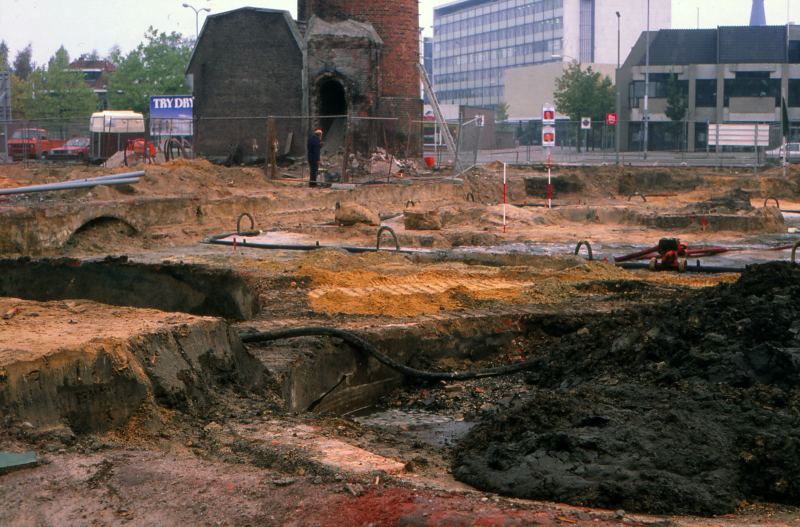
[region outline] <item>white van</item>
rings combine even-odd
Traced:
[[[145,138],[145,124],[143,114],[131,111],[104,111],[91,114],[90,129],[92,140],[91,158],[107,160],[117,152],[123,150],[129,140],[141,139]]]

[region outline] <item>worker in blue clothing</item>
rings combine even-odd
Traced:
[[[321,148],[324,143],[321,139],[322,135],[322,131],[318,128],[310,138],[309,138],[307,143],[308,159],[310,171],[310,180],[309,187],[317,187],[316,183],[317,173],[320,161]]]

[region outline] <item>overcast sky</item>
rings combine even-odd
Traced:
[[[102,58],[116,44],[126,54],[144,40],[143,34],[151,25],[161,32],[178,32],[191,37],[195,32],[195,12],[182,6],[184,0],[0,0],[0,38],[8,44],[12,61],[19,50],[32,42],[34,63],[44,64],[62,44],[73,58],[96,50]],[[710,27],[748,24],[752,0],[673,0],[673,28],[696,28],[699,7],[700,27]],[[288,10],[296,17],[296,0],[188,0],[196,9],[209,8],[212,14],[247,6]],[[771,25],[785,24],[787,20],[787,5],[791,6],[789,17],[791,21],[800,21],[800,0],[765,0],[767,23]],[[432,12],[434,7],[451,2],[442,0],[420,0],[420,26],[428,28],[432,25]],[[199,24],[201,28],[206,12],[199,15]]]

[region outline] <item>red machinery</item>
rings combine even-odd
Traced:
[[[676,238],[661,238],[656,249],[661,259],[660,267],[669,267],[676,268],[680,271],[685,271],[687,264],[686,256],[688,255],[687,244]],[[650,260],[650,270],[655,270],[658,264],[657,262],[658,258],[652,257]],[[682,262],[679,258],[683,258]]]
[[[674,238],[662,238],[657,245],[634,253],[618,257],[614,257],[614,261],[618,263],[633,260],[650,258],[650,263],[649,268],[652,270],[660,269],[667,270],[671,269],[681,271],[686,270],[687,262],[687,257],[695,257],[710,256],[728,252],[729,249],[720,247],[697,249],[688,249],[686,243]],[[658,252],[658,257],[652,256]],[[657,263],[660,257],[661,263]]]

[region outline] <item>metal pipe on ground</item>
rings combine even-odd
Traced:
[[[242,238],[240,242],[237,238],[236,246],[272,250],[295,250],[308,251],[322,249],[342,249],[352,253],[379,252],[381,249],[369,247],[333,246],[298,244],[268,244],[247,242],[246,238]],[[202,243],[229,246],[234,246],[234,241],[222,240],[216,240],[212,239],[203,241]],[[383,250],[404,254],[419,254],[424,251],[385,249]]]
[[[4,189],[0,189],[0,195],[8,195],[28,193],[75,189],[84,188],[89,188],[97,186],[108,186],[139,183],[139,178],[125,178],[123,179],[88,180],[73,182],[66,182],[33,186]]]
[[[704,266],[696,265],[694,266],[687,266],[684,272],[705,273],[742,273],[746,270],[744,268],[720,266]],[[617,263],[614,265],[627,270],[650,270],[650,263],[645,263],[627,262],[625,263]],[[676,267],[656,265],[654,271],[673,271],[677,272],[680,270]]]
[[[137,178],[146,176],[144,171],[138,171],[136,172],[110,175],[91,178],[82,179],[78,180],[65,181],[64,183],[76,182],[85,181],[107,181],[119,179]]]
[[[541,207],[548,208],[548,204],[544,203],[512,203],[511,206],[520,207]],[[555,208],[563,205],[553,204],[549,207],[554,208]]]

